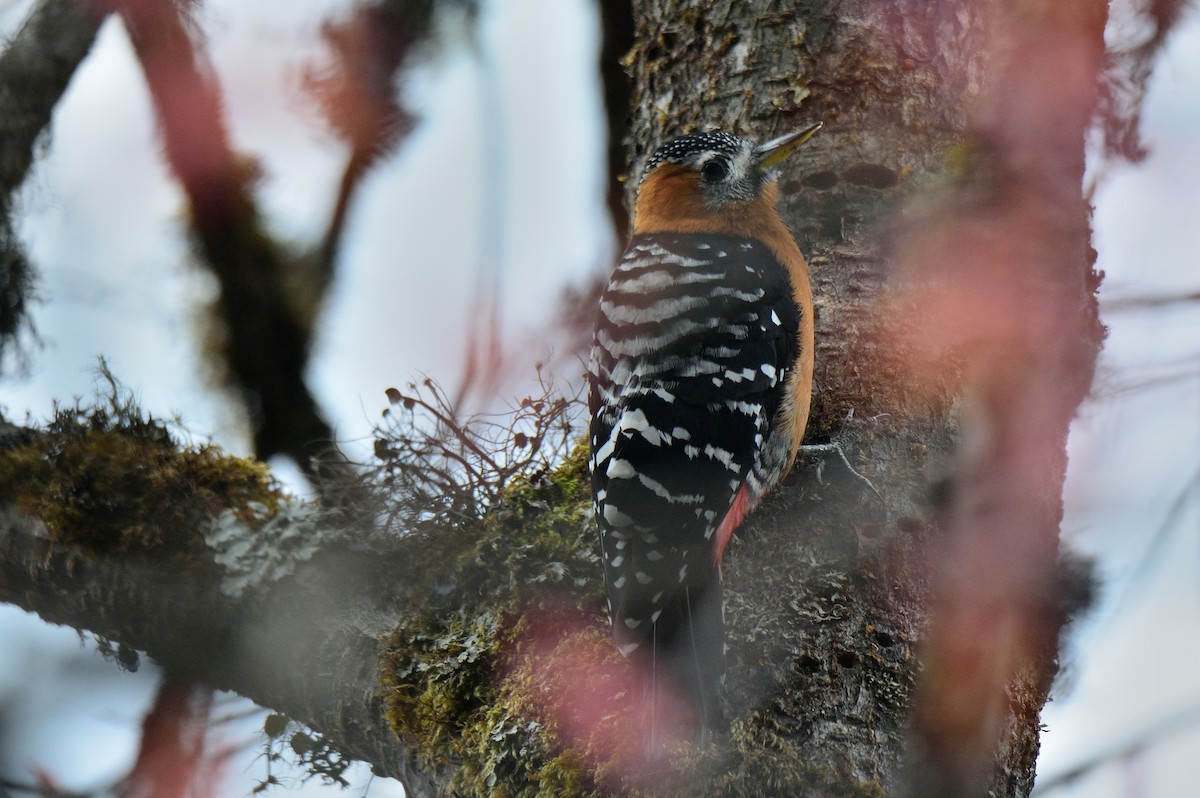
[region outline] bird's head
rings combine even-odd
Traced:
[[[659,146],[646,162],[638,189],[638,197],[635,213],[635,226],[643,226],[647,216],[674,215],[693,219],[721,213],[753,202],[762,196],[765,188],[776,181],[778,165],[817,132],[823,125],[819,122],[789,133],[761,144],[723,132],[704,132],[677,137]]]

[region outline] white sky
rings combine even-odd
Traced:
[[[1076,630],[1072,674],[1042,717],[1051,731],[1044,735],[1040,774],[1047,780],[1102,751],[1119,750],[1170,720],[1189,717],[1147,751],[1137,753],[1047,796],[1110,798],[1196,795],[1194,764],[1200,748],[1200,550],[1200,505],[1196,480],[1200,462],[1200,305],[1193,303],[1171,309],[1105,312],[1110,334],[1100,361],[1099,398],[1085,407],[1071,434],[1065,538],[1096,557],[1109,584],[1095,613]],[[1119,164],[1111,168],[1097,191],[1094,225],[1099,267],[1107,273],[1101,302],[1124,296],[1185,294],[1200,290],[1196,253],[1200,251],[1200,102],[1200,14],[1193,12],[1173,34],[1152,79],[1142,128],[1150,156],[1138,165]],[[1113,386],[1180,370],[1191,375],[1181,382],[1113,395]],[[1190,500],[1173,519],[1168,519],[1173,503],[1190,482]]]
[[[565,285],[597,269],[611,244],[603,223],[600,124],[593,16],[587,0],[507,0],[488,13],[474,51],[456,45],[419,72],[408,90],[424,121],[398,155],[374,173],[359,196],[310,375],[314,391],[343,439],[363,439],[385,404],[383,390],[425,373],[456,382],[478,274],[495,274],[509,341],[536,329]],[[43,274],[35,321],[46,344],[27,378],[0,380],[0,402],[11,416],[46,417],[52,400],[89,395],[98,353],[155,415],[181,414],[191,431],[245,454],[246,436],[200,375],[194,355],[197,301],[211,294],[211,281],[188,264],[179,218],[180,195],[161,162],[146,94],[120,26],[109,22],[59,108],[49,149],[24,190],[22,234]],[[1162,388],[1102,398],[1086,407],[1072,432],[1067,539],[1098,557],[1112,584],[1093,619],[1079,626],[1069,688],[1046,710],[1041,771],[1048,778],[1188,707],[1200,706],[1200,578],[1200,514],[1194,500],[1147,559],[1142,555],[1177,493],[1200,465],[1200,378]],[[324,225],[342,154],[307,111],[296,87],[301,60],[313,51],[318,24],[346,0],[208,0],[204,16],[238,146],[264,160],[263,204],[278,232],[310,242]],[[1111,168],[1098,191],[1095,225],[1105,295],[1200,290],[1194,253],[1200,252],[1200,14],[1176,32],[1153,82],[1143,129],[1152,154],[1143,164]],[[55,774],[69,787],[84,788],[127,768],[136,746],[136,724],[157,678],[149,671],[125,675],[80,647],[73,631],[51,628],[10,607],[0,607],[0,703],[28,732],[15,749],[23,764]],[[1193,307],[1106,315],[1112,330],[1101,365],[1109,383],[1157,373],[1155,363],[1200,356],[1200,313]],[[1200,747],[1200,720],[1144,751],[1050,796],[1167,798],[1186,794]],[[247,761],[230,769],[228,794],[244,794],[263,771]],[[15,29],[29,0],[0,0],[0,33]],[[377,780],[371,796],[399,794]],[[530,351],[529,363],[550,352]]]

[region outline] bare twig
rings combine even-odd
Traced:
[[[1200,705],[1193,705],[1160,719],[1128,738],[1107,747],[1064,772],[1045,779],[1039,779],[1030,795],[1040,797],[1072,784],[1103,766],[1131,757],[1164,738],[1200,724]]]
[[[374,481],[389,489],[389,524],[403,530],[441,525],[451,527],[478,519],[516,478],[534,479],[560,461],[574,442],[575,431],[571,420],[576,399],[562,397],[539,370],[541,395],[524,398],[509,414],[460,416],[443,389],[431,379],[409,385],[406,393],[391,388],[387,393],[392,406],[385,414],[385,423],[376,430],[376,458]]]
[[[1179,306],[1200,302],[1200,291],[1164,294],[1128,295],[1101,299],[1101,305],[1104,311],[1109,312],[1135,311],[1140,310]]]

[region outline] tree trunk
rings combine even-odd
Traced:
[[[698,129],[721,128],[762,140],[820,119],[826,128],[784,167],[780,208],[811,262],[816,306],[817,363],[809,442],[838,441],[883,494],[886,509],[854,479],[822,480],[811,464],[757,514],[732,551],[725,578],[733,662],[726,683],[729,701],[779,751],[771,768],[788,759],[829,774],[828,786],[804,794],[845,794],[843,780],[880,786],[887,794],[974,795],[1027,796],[1033,782],[1038,720],[1053,675],[1064,601],[1057,554],[1066,436],[1072,414],[1086,393],[1102,331],[1097,321],[1087,207],[1081,195],[1084,133],[1092,118],[1103,53],[1104,4],[1087,0],[1068,2],[824,2],[640,0],[634,65],[634,150],[641,159],[664,138]]]

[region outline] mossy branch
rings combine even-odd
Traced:
[[[377,462],[367,473],[386,512],[367,512],[371,524],[347,525],[346,516],[288,497],[260,465],[186,440],[176,426],[146,416],[103,370],[103,394],[92,404],[60,408],[44,426],[0,428],[0,599],[148,654],[171,675],[238,692],[316,730],[344,753],[404,781],[411,795],[584,795],[628,791],[648,795],[752,792],[766,782],[821,794],[873,794],[849,769],[815,763],[774,728],[779,719],[746,696],[762,678],[736,667],[731,695],[740,708],[731,734],[703,752],[681,748],[649,772],[630,729],[642,700],[635,668],[615,653],[604,616],[584,447],[570,424],[575,404],[550,390],[517,403],[511,415],[461,421],[432,381],[406,395],[396,392],[378,435]],[[733,609],[745,622],[731,640],[748,661],[760,662],[774,639],[795,637],[760,607],[733,594]],[[826,581],[813,578],[806,589],[830,630]],[[808,552],[814,573],[829,569],[828,556]],[[880,660],[880,678],[894,679],[895,663]],[[831,483],[824,498],[833,501],[839,488]]]
[[[383,720],[377,673],[381,638],[397,623],[393,563],[406,559],[394,540],[338,522],[320,507],[286,495],[260,462],[228,456],[212,445],[188,443],[174,426],[148,417],[113,382],[91,406],[63,406],[42,426],[20,426],[0,420],[0,598],[44,617],[147,653],[171,676],[235,691],[319,730],[349,756],[371,762],[378,772],[403,779],[413,796],[434,794],[432,784],[411,767],[409,756]]]

